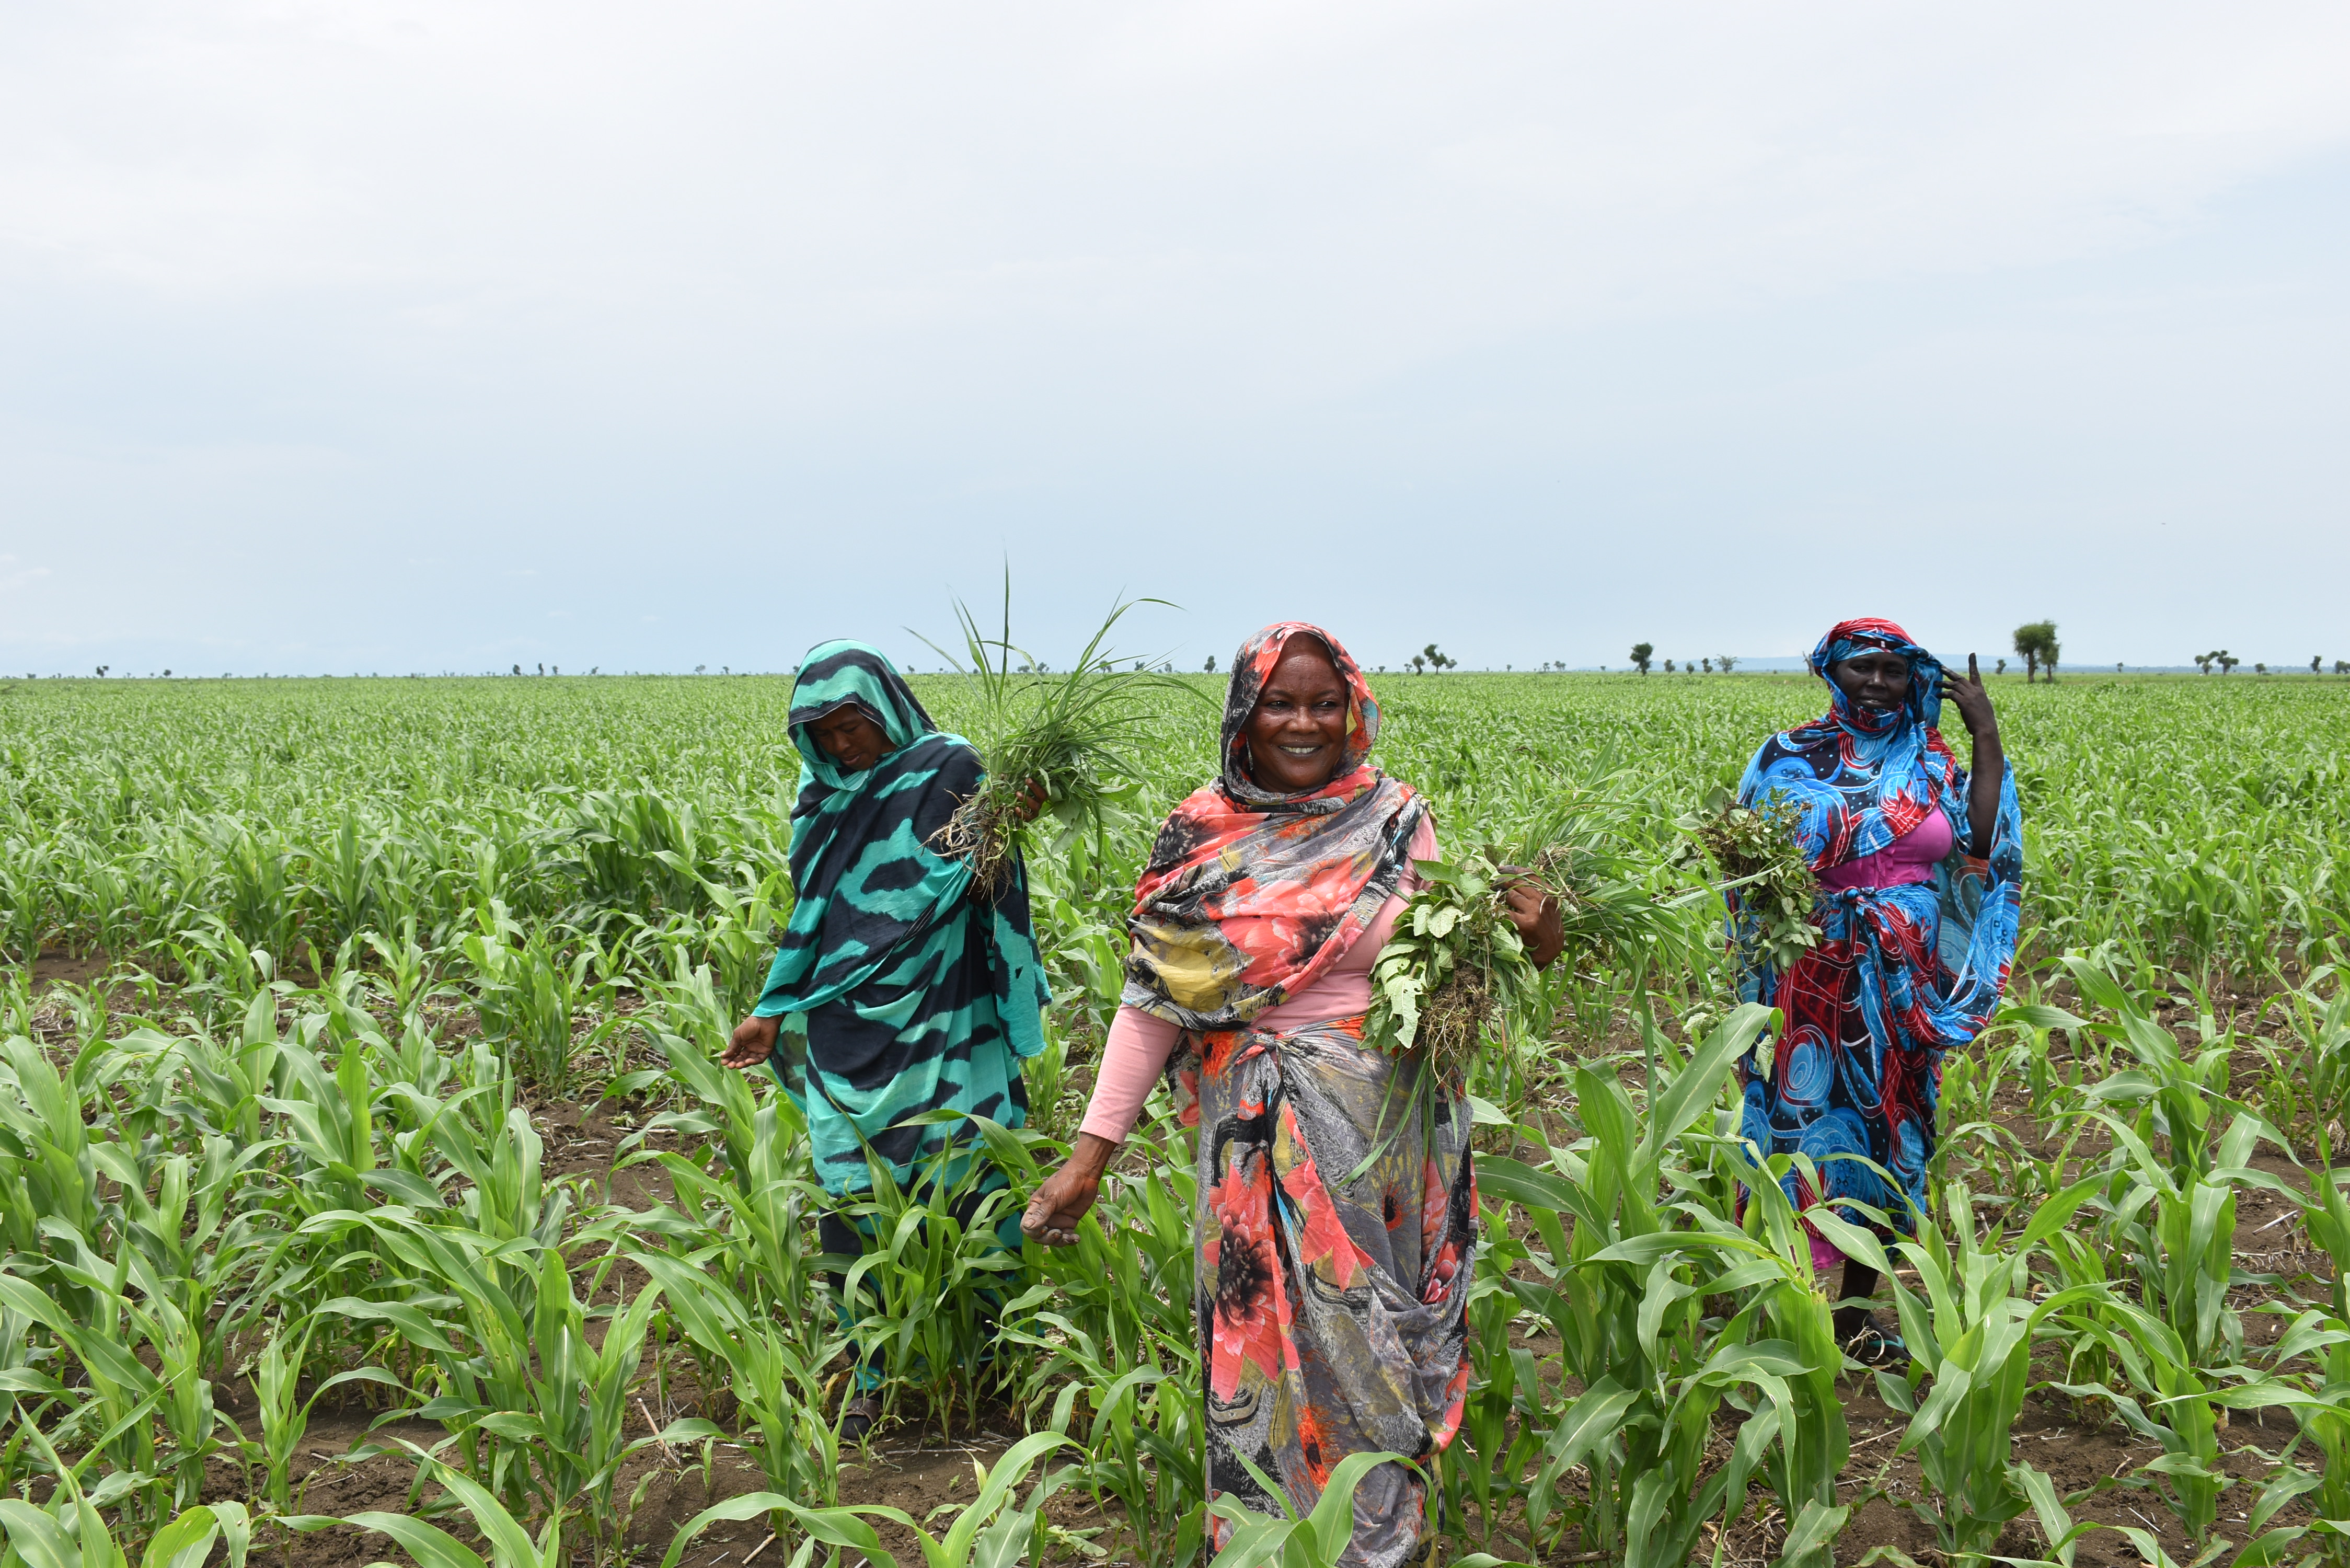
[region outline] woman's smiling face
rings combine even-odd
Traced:
[[[1244,730],[1252,775],[1259,787],[1281,794],[1298,794],[1319,788],[1335,775],[1345,756],[1349,701],[1347,687],[1324,647],[1312,637],[1299,636],[1290,642],[1261,691]]]

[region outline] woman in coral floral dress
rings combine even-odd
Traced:
[[[1023,1220],[1032,1238],[1066,1245],[1156,1077],[1167,1073],[1187,1125],[1198,1127],[1197,1293],[1205,1377],[1208,1490],[1271,1516],[1281,1511],[1259,1478],[1273,1480],[1301,1515],[1314,1506],[1338,1461],[1350,1453],[1390,1451],[1428,1465],[1457,1429],[1471,1371],[1466,1311],[1478,1220],[1466,1108],[1456,1084],[1437,1085],[1423,1132],[1414,1094],[1420,1066],[1363,1045],[1372,962],[1437,843],[1425,801],[1368,763],[1379,711],[1357,667],[1333,637],[1302,622],[1263,629],[1236,656],[1223,721],[1221,776],[1183,801],[1163,824],[1137,889],[1127,988],[1073,1157],[1039,1188]],[[1384,1568],[1424,1559],[1430,1543],[1423,1482],[1408,1466],[1374,1467],[1357,1490],[1349,1564]],[[1547,964],[1564,945],[1556,903],[1531,888],[1510,893],[1511,913],[1536,961]]]

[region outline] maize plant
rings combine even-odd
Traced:
[[[1010,1382],[1011,1370],[999,1352],[999,1329],[1006,1301],[1019,1288],[1018,1207],[1000,1173],[980,1142],[950,1137],[920,1162],[910,1188],[899,1188],[888,1163],[868,1149],[869,1189],[839,1203],[835,1211],[868,1238],[860,1256],[828,1261],[839,1273],[843,1321],[862,1361],[879,1366],[886,1393],[909,1386],[923,1389],[932,1408],[951,1422],[958,1401],[975,1429],[981,1392]],[[908,1118],[904,1126],[941,1125],[966,1120],[961,1112],[936,1111]]]
[[[834,1427],[824,1415],[827,1366],[844,1343],[835,1336],[803,1345],[805,1331],[746,1311],[741,1300],[688,1260],[649,1250],[629,1253],[666,1292],[675,1322],[702,1355],[702,1366],[724,1376],[723,1384],[705,1374],[705,1396],[720,1386],[732,1392],[738,1425],[770,1490],[802,1506],[829,1506],[838,1496],[838,1445]],[[671,1429],[679,1438],[698,1435],[709,1423],[681,1423]]]
[[[1663,1196],[1699,1185],[1675,1158],[1681,1137],[1713,1108],[1737,1060],[1773,1022],[1771,1010],[1745,1003],[1725,1018],[1660,1090],[1645,1125],[1620,1085],[1587,1067],[1577,1071],[1577,1107],[1589,1136],[1588,1153],[1551,1147],[1548,1171],[1491,1157],[1478,1162],[1482,1187],[1517,1204],[1549,1251],[1527,1256],[1538,1279],[1512,1282],[1521,1300],[1558,1334],[1561,1373],[1584,1386],[1549,1430],[1524,1512],[1540,1542],[1566,1469],[1583,1463],[1591,1478],[1581,1532],[1589,1550],[1622,1552],[1628,1568],[1684,1563],[1707,1521],[1742,1507],[1746,1483],[1774,1442],[1787,1456],[1780,1475],[1817,1501],[1813,1472],[1845,1445],[1840,1405],[1816,1397],[1822,1374],[1832,1379],[1835,1364],[1820,1365],[1817,1325],[1794,1322],[1800,1339],[1716,1337],[1703,1314],[1706,1300],[1785,1281],[1797,1263],[1746,1234],[1731,1214],[1694,1230],[1679,1228]],[[1716,1410],[1751,1388],[1770,1403],[1776,1418],[1734,1449],[1730,1465],[1707,1472],[1705,1445]],[[1786,1306],[1753,1299],[1736,1320],[1740,1335],[1753,1334]],[[1807,1391],[1799,1409],[1793,1378]]]
[[[1114,1178],[1079,1227],[1076,1245],[1066,1249],[1024,1248],[1033,1285],[1002,1308],[999,1345],[1027,1347],[1033,1359],[1017,1400],[1053,1432],[1083,1433],[1087,1458],[1079,1476],[1098,1504],[1115,1502],[1144,1562],[1189,1563],[1204,1538],[1206,1512],[1198,1343],[1192,1325],[1194,1258],[1190,1226],[1196,1178],[1183,1131],[1168,1117],[1137,1144],[1150,1150],[1150,1167],[1140,1180]],[[977,1116],[971,1119],[996,1166],[1011,1174],[1015,1192],[1030,1191],[1039,1175],[1035,1150],[1063,1147],[1032,1129],[1015,1131]]]
[[[34,1568],[129,1568],[129,1553],[78,1479],[77,1467],[68,1465],[46,1437],[35,1430],[28,1433],[57,1481],[46,1508],[18,1498],[0,1499],[0,1563]],[[223,1548],[227,1568],[244,1568],[251,1542],[252,1522],[245,1507],[231,1501],[185,1509],[163,1521],[147,1537],[140,1568],[201,1568],[217,1545]]]
[[[1934,1527],[1939,1549],[1953,1557],[1988,1552],[2007,1523],[2030,1506],[2022,1477],[2010,1458],[2011,1435],[2027,1393],[2034,1334],[2051,1314],[2104,1294],[2099,1287],[2083,1286],[2031,1299],[2029,1267],[2032,1252],[2069,1220],[2100,1184],[2090,1177],[2039,1207],[2010,1251],[1981,1241],[1970,1194],[1960,1183],[1944,1189],[1947,1227],[1926,1216],[1918,1221],[1917,1239],[1896,1244],[1918,1274],[1922,1295],[1903,1284],[1874,1232],[1825,1209],[1806,1217],[1844,1252],[1890,1278],[1905,1341],[1914,1358],[1907,1378],[1878,1373],[1880,1397],[1910,1419],[1898,1449],[1917,1454],[1931,1492],[1929,1500],[1909,1503]],[[1919,1383],[1929,1376],[1933,1385],[1922,1401],[1916,1397]]]
[[[1015,1490],[1042,1456],[1070,1444],[1069,1439],[1055,1432],[1031,1434],[1012,1446],[991,1469],[972,1460],[976,1494],[972,1502],[960,1511],[943,1536],[935,1536],[908,1514],[894,1507],[858,1506],[810,1507],[776,1493],[756,1492],[731,1499],[699,1514],[680,1531],[663,1559],[661,1568],[676,1568],[691,1542],[712,1522],[749,1519],[772,1511],[787,1516],[805,1537],[792,1563],[805,1568],[818,1545],[856,1552],[866,1563],[897,1568],[898,1558],[886,1548],[869,1521],[885,1520],[911,1534],[921,1555],[921,1568],[1015,1568],[1020,1563],[1043,1563],[1053,1532],[1043,1513],[1044,1504],[1070,1477],[1067,1469],[1048,1473],[1032,1489],[1024,1506],[1014,1506]]]

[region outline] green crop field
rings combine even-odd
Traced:
[[[894,1250],[866,1281],[892,1418],[862,1447],[835,1435],[849,1347],[814,1273],[820,1197],[790,1102],[714,1057],[758,991],[790,899],[788,680],[702,678],[11,683],[0,705],[0,1565],[182,1568],[259,1550],[311,1566],[406,1554],[423,1567],[842,1561],[1182,1563],[1199,1557],[1203,1512],[1187,1136],[1165,1118],[1136,1137],[1077,1249],[1007,1259],[949,1215],[953,1191],[875,1198]],[[2349,1124],[2350,680],[2245,676],[1992,681],[2026,820],[2025,939],[2005,1012],[1945,1074],[1932,1221],[1899,1258],[1912,1375],[1844,1375],[1792,1213],[1741,1205],[1721,898],[1674,868],[1679,817],[1737,773],[1762,737],[1825,706],[1807,678],[1661,674],[1380,677],[1383,765],[1430,795],[1447,845],[1473,846],[1575,790],[1670,912],[1639,961],[1555,971],[1473,1074],[1485,1238],[1472,1306],[1478,1370],[1462,1430],[1434,1472],[1447,1553],[1533,1562],[1856,1563],[1876,1547],[1920,1561],[2350,1563],[2350,1213],[2327,1167]],[[1117,988],[1127,896],[1156,817],[1211,772],[1212,717],[1169,694],[1139,815],[1031,862],[1034,907],[1055,997],[1024,1131],[982,1127],[1023,1196],[1072,1133]],[[1305,1526],[1248,1538],[1298,1568],[1329,1555]],[[959,677],[914,680],[948,729],[969,696]]]

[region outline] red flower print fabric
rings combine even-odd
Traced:
[[[1274,1480],[1301,1516],[1315,1505],[1334,1467],[1348,1453],[1388,1450],[1429,1463],[1459,1427],[1471,1367],[1466,1312],[1475,1251],[1477,1213],[1467,1106],[1448,1086],[1433,1090],[1433,1110],[1414,1114],[1414,1070],[1363,1045],[1359,1016],[1285,1032],[1234,1031],[1185,1038],[1173,1072],[1198,1088],[1186,1117],[1199,1127],[1198,1310],[1203,1352],[1209,1489],[1270,1516],[1281,1511],[1242,1458]],[[1343,1562],[1364,1568],[1397,1568],[1427,1557],[1426,1498],[1419,1478],[1399,1464],[1374,1468],[1357,1492],[1354,1537]],[[1219,1548],[1229,1528],[1215,1521]]]

